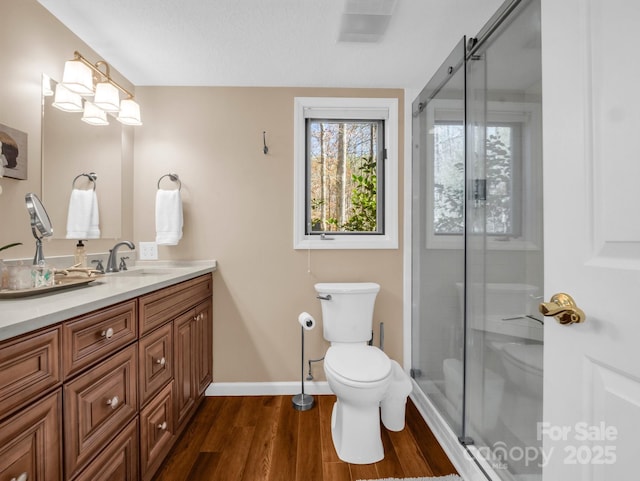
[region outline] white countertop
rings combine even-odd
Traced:
[[[0,300],[0,341],[44,327],[120,302],[208,273],[215,271],[217,266],[216,261],[193,261],[195,262],[163,263],[144,263],[121,273],[108,274],[87,285],[27,297]]]

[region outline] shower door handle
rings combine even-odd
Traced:
[[[574,300],[570,295],[563,293],[559,293],[552,296],[549,302],[540,303],[539,310],[545,317],[554,317],[560,324],[569,325],[576,323],[581,323],[586,320],[586,316],[583,310],[578,307]]]

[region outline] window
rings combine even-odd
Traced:
[[[337,98],[295,98],[294,154],[294,248],[334,249],[397,248],[397,179],[398,173],[397,150],[397,99]]]
[[[384,157],[383,122],[379,120],[351,120],[339,119],[325,120],[308,118],[306,122],[307,129],[306,134],[307,143],[306,154],[306,184],[308,189],[305,202],[305,234],[330,233],[335,236],[350,233],[384,234],[384,225],[382,211],[384,195],[383,173]]]
[[[521,224],[522,214],[521,184],[522,158],[521,137],[522,123],[515,123],[488,124],[486,130],[485,150],[486,164],[486,184],[479,184],[477,188],[483,189],[482,197],[486,198],[486,218],[485,231],[488,235],[518,237],[522,234]],[[461,122],[437,122],[434,127],[434,191],[433,205],[434,231],[435,235],[462,235],[464,230],[463,202],[464,170],[464,128]]]
[[[539,191],[540,187],[534,180],[541,167],[541,153],[537,147],[540,136],[540,111],[538,105],[514,102],[488,103],[486,127],[481,126],[482,135],[478,137],[479,145],[474,149],[467,146],[467,155],[475,155],[472,150],[480,150],[485,162],[479,167],[479,171],[467,176],[467,202],[483,200],[483,217],[480,223],[471,222],[467,227],[473,234],[476,227],[481,234],[487,234],[488,249],[537,249],[541,244],[541,209]],[[429,193],[431,207],[427,211],[427,248],[462,248],[464,228],[465,188],[465,134],[459,105],[449,100],[431,101],[427,108],[427,124],[432,126],[427,135],[428,157],[426,176],[426,188]]]

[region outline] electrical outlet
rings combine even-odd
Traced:
[[[156,242],[139,242],[139,260],[158,260],[158,250]]]

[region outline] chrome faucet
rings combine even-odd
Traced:
[[[117,253],[119,246],[126,245],[129,249],[134,250],[135,246],[132,242],[128,241],[123,241],[115,244],[112,249],[109,250],[109,256],[107,262],[106,273],[118,272],[119,270],[116,260],[117,258]]]

